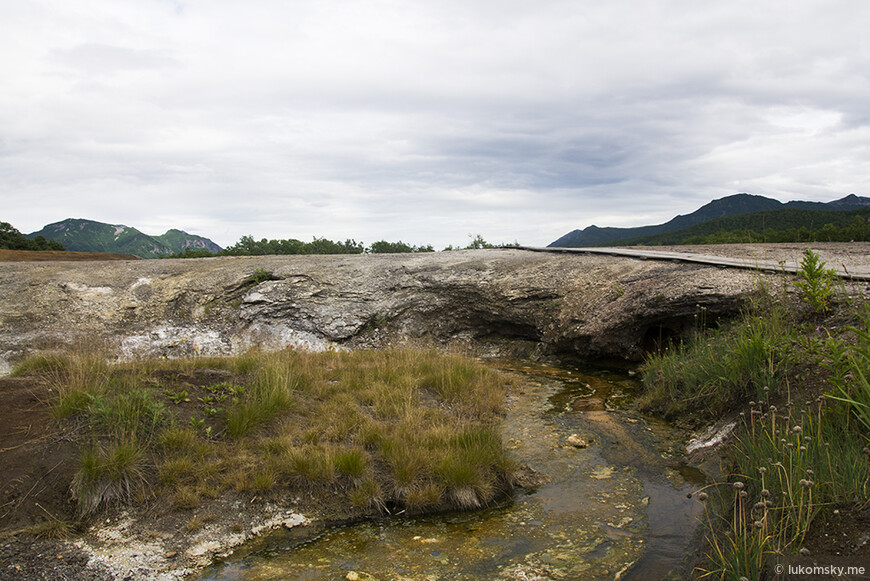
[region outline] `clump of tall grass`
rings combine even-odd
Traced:
[[[503,413],[504,407],[503,391],[499,385],[505,380],[492,370],[478,364],[466,357],[456,354],[451,354],[436,361],[431,359],[422,361],[421,368],[423,375],[422,384],[433,389],[442,399],[456,403],[460,408],[462,413],[470,417],[484,418]]]
[[[359,508],[374,508],[383,511],[387,510],[381,485],[374,477],[369,476],[364,479],[355,486],[348,494],[350,500],[353,505]]]
[[[136,488],[144,477],[142,461],[143,451],[135,442],[117,442],[104,447],[93,445],[83,451],[80,458],[79,468],[75,474],[71,486],[73,497],[77,502],[80,516],[86,517],[94,513],[103,506],[109,504],[128,504],[132,502]]]
[[[336,470],[341,474],[349,477],[353,479],[359,479],[365,474],[369,461],[369,454],[362,448],[357,447],[340,450],[336,452],[334,460]]]
[[[256,371],[256,377],[245,394],[243,401],[228,409],[224,415],[228,432],[233,437],[241,437],[254,428],[267,422],[293,405],[295,391],[299,390],[301,381],[292,364],[293,359],[285,354],[265,354],[261,355],[259,367],[255,367],[247,360],[242,367],[249,371]],[[250,353],[243,356],[247,359],[252,358]]]
[[[807,533],[820,510],[844,503],[865,502],[868,498],[868,463],[865,454],[865,441],[844,405],[819,397],[812,401],[798,404],[787,403],[780,409],[767,403],[755,402],[742,414],[743,428],[731,449],[732,483],[719,486],[724,488],[707,507],[709,563],[700,576],[723,579],[760,579],[766,560],[774,555],[799,555]],[[707,501],[707,494],[702,492],[699,497]]]
[[[38,539],[66,539],[72,536],[74,531],[74,525],[67,521],[51,517],[25,529],[24,532]]]
[[[854,335],[854,341],[850,342],[831,338],[825,343],[827,360],[824,364],[832,371],[832,382],[835,388],[829,397],[846,404],[854,416],[862,425],[866,433],[870,435],[870,305],[864,305],[858,316],[858,324],[847,329]]]
[[[104,350],[96,345],[76,344],[66,351],[54,351],[30,355],[13,367],[12,376],[18,376],[35,373],[44,376],[49,388],[57,398],[52,410],[55,417],[62,418],[80,411],[88,406],[94,397],[102,394],[106,387],[110,376],[110,367]]]
[[[103,393],[91,396],[87,406],[83,411],[88,415],[93,427],[103,433],[111,434],[115,439],[140,442],[148,441],[157,431],[161,425],[169,419],[169,413],[165,404],[151,391],[131,386],[125,388],[117,386],[109,393]]]
[[[713,330],[702,330],[686,340],[670,347],[668,351],[650,355],[644,363],[643,380],[646,390],[636,403],[641,410],[660,413],[667,418],[674,418],[691,412],[705,419],[716,419],[741,402],[762,397],[764,387],[776,390],[787,370],[796,333],[784,306],[768,301],[758,301],[751,305],[743,317]]]

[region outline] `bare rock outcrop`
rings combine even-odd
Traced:
[[[85,336],[102,338],[128,356],[218,355],[240,351],[258,344],[271,347],[381,346],[409,341],[438,343],[465,342],[480,350],[506,354],[565,353],[583,357],[613,356],[635,358],[652,342],[697,323],[696,316],[702,313],[708,323],[736,312],[763,275],[755,272],[622,257],[536,253],[515,249],[499,249],[399,255],[225,257],[208,259],[60,263],[0,263],[0,358],[7,363],[32,349]]]

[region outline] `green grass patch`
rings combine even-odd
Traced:
[[[363,448],[355,448],[351,449],[346,449],[336,452],[335,457],[335,469],[341,474],[356,479],[361,478],[365,473],[369,463],[369,455]]]
[[[95,444],[83,450],[80,457],[79,466],[71,485],[73,497],[77,502],[80,515],[84,517],[91,515],[103,506],[113,504],[122,505],[131,503],[135,492],[144,478],[142,457],[144,452],[135,442],[114,442],[104,447]]]
[[[641,410],[659,414],[670,420],[690,414],[702,420],[717,419],[744,401],[760,400],[765,393],[783,388],[798,334],[785,308],[770,301],[759,301],[749,306],[744,316],[713,330],[701,330],[688,338],[648,357],[643,368],[644,393],[637,399],[637,405]]]

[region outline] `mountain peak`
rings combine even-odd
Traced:
[[[171,229],[161,236],[150,236],[132,227],[121,224],[110,224],[79,218],[69,218],[45,226],[42,230],[26,235],[31,238],[41,235],[48,240],[56,240],[72,251],[101,252],[131,254],[144,258],[153,258],[181,252],[188,248],[197,249],[204,249],[214,252],[221,250],[219,246],[207,238],[189,234],[181,230]]]
[[[850,194],[840,199],[828,203],[827,205],[836,208],[858,208],[870,206],[870,198],[866,197],[860,197],[851,192]]]

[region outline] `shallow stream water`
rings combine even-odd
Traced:
[[[526,363],[505,369],[523,376],[522,388],[515,393],[503,425],[503,438],[517,459],[551,478],[549,483],[529,493],[519,495],[506,506],[481,511],[410,518],[399,517],[328,529],[313,537],[300,538],[292,531],[279,531],[236,552],[231,559],[206,571],[201,579],[245,581],[274,579],[303,580],[443,580],[501,579],[508,580],[589,579],[651,580],[684,578],[701,505],[685,495],[703,484],[704,475],[679,462],[684,434],[622,408],[638,386],[627,374],[598,369],[570,370]],[[589,446],[580,449],[567,441],[573,436],[572,441],[585,440]]]

